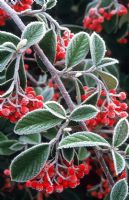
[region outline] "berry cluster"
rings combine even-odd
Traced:
[[[126,93],[122,92],[121,91],[118,95],[116,91],[117,90],[110,90],[109,93],[110,98],[110,102],[111,103],[107,102],[106,94],[103,90],[98,100],[97,101],[97,106],[98,106],[100,111],[94,119],[89,120],[86,122],[89,129],[92,130],[96,128],[98,126],[111,126],[115,125],[119,118],[124,118],[128,117],[128,113],[126,112],[128,108],[127,104],[124,102],[123,102],[126,98]],[[90,88],[86,87],[85,86],[86,94],[81,96],[83,101],[87,99],[92,94],[88,92]]]
[[[66,31],[62,34],[64,35],[61,37],[58,36],[57,40],[56,55],[56,61],[59,61],[65,59],[66,51],[66,49],[71,39],[73,38],[74,34]]]
[[[113,9],[112,7],[106,8],[95,6],[97,7],[91,8],[90,9],[88,13],[84,19],[83,21],[83,25],[84,27],[93,31],[95,31],[99,33],[103,30],[103,24],[106,19],[107,21],[111,20],[114,15],[120,16],[125,15],[126,15],[128,11],[126,7],[124,5],[120,4],[119,9]]]
[[[13,94],[11,99],[6,99],[6,100],[2,98],[1,97],[0,102],[2,106],[0,110],[0,117],[2,117],[8,119],[12,122],[16,122],[23,116],[27,113],[34,110],[41,108],[43,108],[43,97],[39,95],[37,97],[35,92],[32,87],[27,87],[25,90],[25,95],[23,96],[17,96],[17,94]],[[1,95],[4,92],[0,92]]]
[[[23,11],[27,9],[30,9],[32,4],[33,4],[33,0],[19,0],[21,1],[17,1],[17,2],[14,6],[13,4],[11,5],[10,3],[10,5],[15,11],[19,12]],[[4,26],[7,19],[9,19],[9,17],[5,11],[1,9],[0,10],[0,26]]]
[[[86,186],[86,190],[88,190],[90,192],[91,196],[92,196],[98,199],[104,199],[106,195],[108,195],[110,191],[110,188],[108,182],[103,173],[103,171],[99,166],[99,164],[97,160],[94,160],[94,158],[88,158],[90,159],[90,163],[92,166],[91,174],[94,173],[95,173],[96,179],[97,181],[97,176],[99,181],[98,182],[94,184],[94,183],[87,184]],[[117,182],[119,180],[127,177],[126,171],[125,170],[118,176],[116,176],[116,175],[113,162],[112,159],[109,158],[109,156],[104,156],[105,162],[106,160],[107,165],[113,176],[115,181]],[[92,182],[94,182],[93,179]]]
[[[50,164],[46,164],[39,174],[32,180],[28,180],[26,183],[26,186],[37,190],[39,191],[43,191],[48,194],[55,192],[61,193],[64,189],[69,188],[74,188],[78,185],[80,184],[80,179],[84,177],[86,175],[88,175],[91,168],[91,167],[89,164],[88,160],[84,163],[79,165],[75,165],[71,162],[72,163],[66,163],[62,165],[58,165],[58,168],[57,165]]]

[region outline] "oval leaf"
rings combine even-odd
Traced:
[[[69,44],[67,48],[66,55],[66,67],[71,67],[75,66],[80,63],[84,58],[85,60],[85,58],[89,51],[89,36],[88,34],[84,32],[79,32],[81,33],[76,34],[72,39]]]
[[[98,66],[96,65],[100,64],[101,60],[104,58],[106,50],[105,42],[104,41],[98,34],[94,32],[91,36],[90,41],[90,48],[92,61],[95,66]]]
[[[48,144],[43,144],[37,145],[21,153],[16,157],[14,159],[11,164],[10,168],[11,172],[11,177],[12,181],[20,182],[24,182],[31,179],[38,174],[43,167],[46,162],[48,158],[50,149]]]
[[[113,146],[118,147],[122,145],[127,139],[129,136],[129,123],[127,119],[121,119],[117,124],[114,130],[113,139]]]
[[[54,101],[50,101],[45,104],[46,109],[50,111],[52,114],[62,119],[66,119],[66,112],[62,106],[58,103]]]
[[[20,120],[17,123],[15,127],[15,133],[19,135],[26,135],[30,134],[39,133],[43,131],[45,131],[61,123],[62,119],[59,118],[53,115],[48,111],[44,109],[39,109],[35,111],[33,111],[31,112],[26,115]]]
[[[125,167],[125,161],[123,157],[123,155],[122,157],[119,153],[112,150],[112,155],[115,169],[116,175],[120,174],[124,169]]]
[[[118,181],[114,186],[112,189],[110,196],[110,200],[125,200],[126,197],[128,193],[128,185],[126,180],[125,179],[121,179],[123,180]]]
[[[109,90],[112,89],[116,89],[118,86],[118,81],[116,77],[112,75],[107,72],[103,71],[97,71],[98,75],[100,76],[102,80],[105,84],[106,86]]]
[[[85,147],[100,146],[106,146],[110,147],[110,145],[105,139],[98,135],[94,133],[90,132],[78,132],[76,133],[75,133],[62,139],[59,145],[59,147],[60,149],[65,148],[81,147]]]
[[[95,106],[89,105],[84,105],[80,106],[73,111],[70,116],[70,119],[73,121],[78,121],[87,120],[91,119],[97,115],[98,111],[98,110]]]
[[[22,38],[21,36],[22,39],[27,39],[27,43],[25,47],[26,48],[28,48],[33,45],[37,43],[42,39],[44,35],[46,30],[45,27],[44,23],[42,22],[31,22],[31,23],[27,25],[22,34]]]

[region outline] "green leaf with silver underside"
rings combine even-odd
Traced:
[[[95,32],[91,35],[90,40],[90,49],[92,61],[94,66],[96,66],[101,63],[101,62],[105,55],[106,49],[105,43],[103,39],[96,33]]]
[[[127,119],[121,119],[116,125],[114,130],[113,139],[113,143],[112,141],[113,146],[118,147],[122,145],[126,141],[129,136],[129,123]]]
[[[10,168],[11,172],[11,177],[12,181],[21,182],[26,182],[26,181],[31,179],[37,175],[44,166],[49,156],[50,149],[49,144],[45,144],[44,143],[40,144],[28,149],[25,151],[21,153],[16,157],[14,159],[11,164]]]
[[[110,200],[125,200],[128,193],[128,185],[126,179],[121,179],[123,180],[119,180],[113,187],[111,191],[110,198]]]
[[[62,121],[63,120],[55,116],[50,112],[45,109],[39,109],[34,111],[33,111],[24,116],[23,118],[18,121],[14,129],[16,134],[21,135],[35,134],[38,133],[45,131],[60,124]]]
[[[10,42],[14,44],[15,45],[17,45],[19,43],[20,39],[20,38],[11,33],[3,31],[0,31],[0,45],[1,45],[6,42]]]
[[[82,147],[86,147],[101,146],[105,146],[110,147],[110,144],[102,137],[94,133],[90,132],[85,132],[85,131],[83,132],[78,132],[66,137],[62,139],[59,145],[59,149],[65,148]]]
[[[45,108],[49,111],[54,115],[59,118],[64,119],[66,119],[66,112],[62,105],[54,101],[49,101],[45,103]]]
[[[84,32],[80,32],[75,35],[74,36],[71,40],[67,48],[66,53],[66,67],[73,67],[77,65],[82,61],[84,60],[89,51],[89,36],[88,34]]]
[[[43,22],[31,22],[31,23],[27,25],[23,32],[21,37],[22,39],[26,39],[27,41],[27,43],[25,47],[23,48],[24,50],[39,42],[43,37],[46,31],[46,30],[45,26]]]
[[[114,162],[115,171],[117,175],[121,173],[125,168],[125,161],[124,157],[117,152],[112,150],[113,164]]]
[[[81,106],[80,106],[74,109],[74,110],[71,114],[69,118],[71,118],[69,119],[73,121],[77,121],[88,120],[94,118],[97,114],[98,113],[98,109],[94,106],[90,105],[83,105]]]

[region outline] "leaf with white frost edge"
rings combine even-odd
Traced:
[[[120,62],[116,59],[115,59],[107,57],[106,59],[106,57],[104,58],[103,59],[99,65],[98,64],[97,69],[106,67],[116,64],[117,64]]]
[[[46,102],[44,106],[45,106],[48,111],[49,111],[54,115],[62,119],[66,119],[66,112],[62,105],[57,102],[53,101],[49,101],[47,102]]]
[[[59,118],[55,116],[51,113],[45,109],[37,109],[39,110],[32,111],[28,113],[16,123],[14,130],[16,134],[21,135],[35,134],[38,133],[45,131],[54,127],[62,122],[62,119]]]
[[[46,31],[45,24],[42,22],[32,22],[28,24],[24,30],[22,34],[21,39],[27,39],[27,42],[26,47],[23,47],[26,49],[39,42],[43,37]]]
[[[89,42],[90,38],[88,34],[84,32],[81,32],[74,35],[74,36],[69,43],[69,44],[66,51],[66,67],[73,67],[80,63],[84,58],[85,60],[85,58],[89,51]]]
[[[113,161],[115,169],[116,175],[118,175],[125,169],[125,165],[126,165],[124,157],[119,154],[119,153],[114,151],[113,149],[111,152],[112,153]]]
[[[116,125],[114,130],[113,139],[113,143],[112,141],[113,146],[118,147],[122,145],[127,139],[129,136],[129,123],[127,119],[120,119]]]
[[[21,182],[25,182],[28,180],[30,180],[38,174],[44,166],[49,156],[50,150],[49,144],[45,143],[43,143],[38,145],[37,145],[28,149],[25,151],[21,153],[17,156],[15,157],[10,166],[11,174],[11,179],[12,181]]]
[[[118,181],[113,187],[111,191],[110,198],[110,200],[125,200],[126,197],[128,193],[128,185],[126,179],[122,179]]]
[[[85,105],[82,105],[74,109],[69,118],[70,118],[70,120],[78,122],[78,121],[87,120],[94,118],[98,113],[99,111],[95,106],[91,105],[87,105],[89,104]]]
[[[96,33],[95,32],[91,35],[90,40],[90,45],[91,57],[94,65],[96,66],[101,63],[101,62],[105,55],[106,49],[105,43],[103,39]]]
[[[84,132],[78,132],[64,138],[60,141],[59,145],[59,149],[65,148],[82,147],[88,147],[99,146],[103,146],[110,147],[110,144],[102,137],[97,134],[90,132],[82,131]]]

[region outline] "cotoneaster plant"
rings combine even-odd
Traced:
[[[129,152],[128,139],[129,135],[128,106],[126,103],[126,92],[120,91],[118,79],[107,70],[119,62],[117,60],[106,56],[106,48],[104,40],[96,33],[89,34],[85,32],[80,32],[76,34],[71,33],[68,28],[60,26],[57,21],[46,12],[57,4],[56,0],[35,0],[36,4],[41,7],[37,11],[27,7],[21,11],[16,6],[32,4],[32,1],[6,1],[0,0],[0,4],[1,12],[4,12],[8,18],[13,20],[21,32],[20,36],[15,35],[7,31],[0,31],[0,73],[3,78],[0,87],[0,108],[1,124],[5,122],[11,123],[12,129],[11,135],[7,137],[4,133],[0,133],[0,155],[10,155],[16,153],[10,164],[9,170],[5,169],[4,174],[11,177],[14,182],[26,184],[25,188],[31,188],[40,192],[40,199],[44,199],[42,195],[48,196],[53,193],[61,193],[68,188],[74,189],[79,185],[81,180],[93,172],[100,177],[100,181],[95,185],[87,181],[86,186],[88,194],[98,199],[123,200],[128,199],[128,160]],[[39,68],[37,79],[31,75],[28,66],[27,61],[34,63],[33,67]],[[25,25],[21,18],[23,16],[28,16],[29,22]],[[32,16],[34,21],[30,22]],[[34,84],[34,88],[30,87]]]

